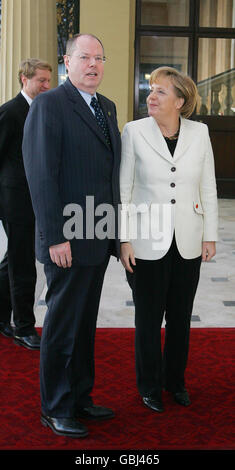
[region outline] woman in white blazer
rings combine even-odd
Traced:
[[[135,307],[136,342],[136,363],[137,385],[144,404],[155,411],[163,412],[162,389],[170,391],[176,402],[187,407],[191,402],[185,386],[185,372],[188,354],[191,315],[200,273],[201,260],[208,261],[216,254],[215,242],[218,238],[217,233],[218,218],[216,186],[213,155],[207,125],[187,119],[193,112],[197,99],[197,89],[190,77],[183,75],[173,68],[162,67],[153,71],[150,78],[150,93],[147,99],[149,117],[125,124],[122,135],[122,155],[120,176],[122,209],[121,228],[121,260],[126,270],[129,283],[132,288]],[[161,328],[165,312],[165,339],[163,356],[161,350]]]

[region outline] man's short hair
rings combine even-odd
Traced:
[[[37,68],[38,69],[43,70],[48,70],[52,73],[52,68],[50,64],[40,59],[32,58],[24,60],[20,63],[18,74],[18,79],[22,89],[24,87],[23,86],[21,78],[22,74],[28,78],[29,79],[33,78],[33,77],[36,73]]]
[[[72,55],[74,48],[75,50],[75,46],[76,40],[80,37],[89,37],[95,39],[99,42],[102,47],[103,51],[103,55],[104,53],[104,47],[100,39],[94,35],[89,33],[79,33],[77,34],[76,34],[72,37],[68,39],[66,46],[66,55]]]

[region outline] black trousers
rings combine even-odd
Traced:
[[[135,342],[137,386],[141,396],[147,396],[160,397],[162,388],[174,391],[178,391],[185,387],[184,377],[188,355],[190,331],[190,325],[193,303],[199,279],[201,262],[201,257],[187,260],[182,258],[178,251],[174,237],[168,253],[161,260],[151,261],[137,259],[133,274],[127,273],[127,277],[133,291],[133,297],[135,305],[135,321],[136,331]],[[161,328],[165,312],[166,323],[165,328],[165,341],[163,350],[161,343]]]
[[[2,222],[8,239],[7,251],[0,265],[0,322],[10,322],[13,310],[13,319],[15,326],[15,334],[21,336],[29,335],[33,333],[35,324],[34,307],[36,279],[35,250],[35,231],[34,224],[30,225],[17,224]]]
[[[95,371],[94,364],[94,347],[97,316],[105,272],[109,261],[109,255],[100,266],[73,266],[69,268],[60,268],[53,264],[44,265],[48,289],[46,297],[46,302],[48,308],[44,323],[41,341],[40,358],[40,380],[42,413],[54,417],[75,417],[78,406],[89,406],[92,402],[91,392],[93,388]]]

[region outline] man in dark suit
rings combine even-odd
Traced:
[[[21,63],[19,71],[19,80],[22,90],[17,96],[0,107],[0,215],[8,240],[7,251],[0,265],[0,332],[5,336],[10,337],[14,336],[14,342],[29,349],[40,349],[40,338],[35,329],[34,302],[36,278],[35,255],[35,226],[34,215],[29,191],[24,169],[22,150],[23,128],[32,100],[39,94],[50,89],[51,69],[50,65],[38,59],[27,59]],[[14,332],[11,325],[11,314],[13,310]]]
[[[47,280],[47,289],[46,300],[48,309],[44,322],[41,346],[41,357],[40,372],[42,411],[41,420],[44,425],[49,427],[57,434],[75,437],[82,437],[88,434],[87,427],[76,418],[103,419],[114,417],[112,409],[94,405],[91,395],[94,382],[94,346],[96,323],[103,280],[111,253],[119,258],[120,246],[116,226],[120,197],[119,193],[120,135],[117,124],[115,103],[95,92],[103,77],[105,59],[103,47],[99,39],[92,35],[81,34],[68,41],[65,59],[65,63],[68,73],[68,80],[56,89],[36,98],[32,106],[25,125],[23,147],[24,163],[36,217],[36,247],[38,259],[43,263]],[[100,209],[103,205],[113,210],[112,228],[108,222],[108,236],[98,236],[99,230],[94,230],[102,220]],[[75,213],[78,206],[84,216],[75,222],[75,231],[64,230],[69,219],[64,214]],[[81,235],[73,237],[77,231]],[[112,229],[116,232],[111,236]]]

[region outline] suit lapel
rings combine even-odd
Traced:
[[[67,81],[62,85],[64,86],[69,97],[72,102],[73,100],[73,108],[76,113],[82,118],[93,131],[100,140],[108,147],[107,143],[103,134],[97,122],[95,117],[87,104],[76,88],[73,86],[69,79],[67,79]]]
[[[187,120],[181,117],[180,120],[181,120],[180,131],[175,151],[173,157],[172,156],[169,150],[166,142],[155,119],[152,117],[146,120],[146,125],[140,132],[147,142],[152,146],[154,150],[164,158],[170,162],[178,160],[183,155],[188,147],[192,142],[194,134],[189,131],[187,124]]]
[[[187,124],[187,120],[181,117],[180,133],[179,134],[178,140],[174,154],[173,158],[175,162],[177,160],[184,155],[185,152],[192,142],[194,138],[194,133],[195,131],[192,132]]]
[[[167,145],[167,144],[161,132],[159,127],[154,118],[151,117],[146,119],[145,123],[146,123],[145,127],[143,129],[141,128],[140,132],[144,138],[151,146],[154,150],[164,158],[167,160],[172,162],[172,157]]]
[[[21,92],[17,95],[16,94],[15,101],[17,110],[19,110],[20,115],[23,125],[24,123],[26,118],[30,107],[27,101],[24,97]]]

